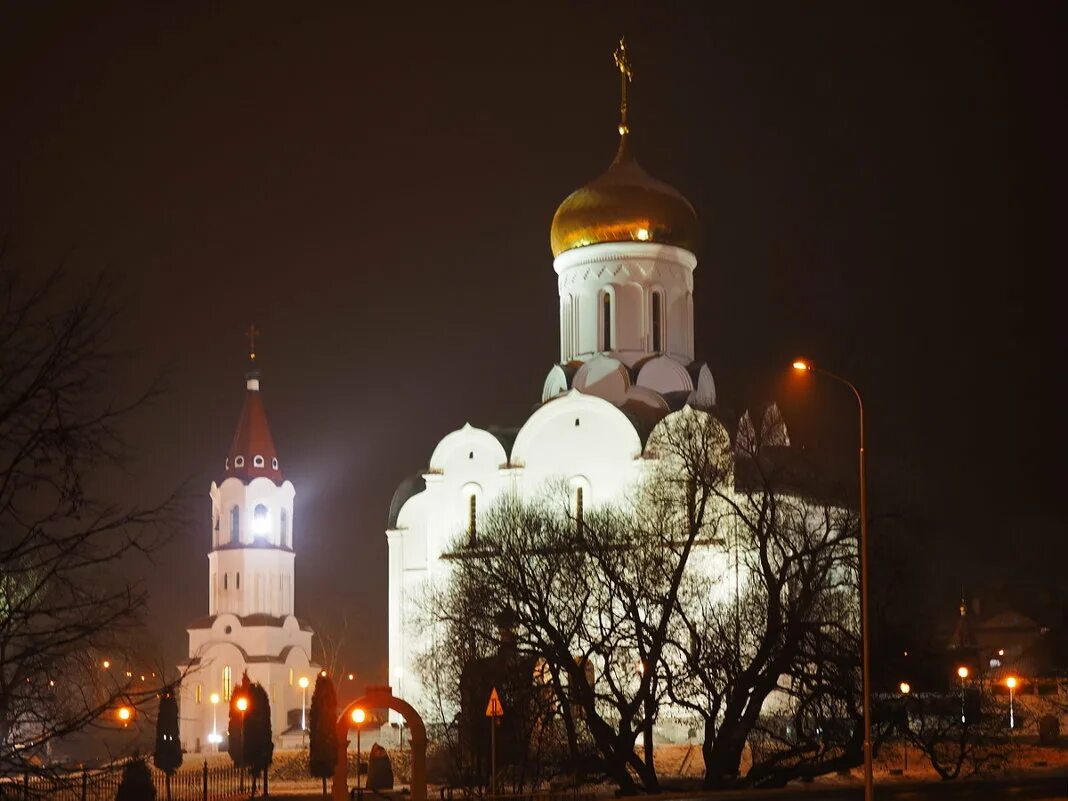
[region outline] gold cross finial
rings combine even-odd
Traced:
[[[249,338],[249,358],[251,362],[254,362],[256,358],[255,339],[261,332],[252,324],[246,332],[246,334]]]
[[[627,102],[628,86],[633,77],[632,69],[627,55],[625,37],[621,37],[613,56],[615,64],[620,73],[621,81],[620,121],[619,132],[622,137],[629,132],[627,121],[628,101]]]

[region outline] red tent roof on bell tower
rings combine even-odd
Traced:
[[[246,482],[258,477],[266,477],[277,483],[281,483],[283,478],[259,387],[258,371],[247,374],[247,391],[235,434],[225,465],[225,477],[236,477]]]

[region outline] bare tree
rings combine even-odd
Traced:
[[[70,288],[58,273],[37,285],[24,284],[15,270],[0,268],[0,772],[22,771],[59,739],[99,722],[120,705],[135,706],[154,697],[155,689],[138,689],[119,667],[145,599],[144,587],[128,578],[128,556],[149,554],[161,544],[174,513],[173,498],[148,508],[123,508],[109,501],[102,492],[101,471],[121,465],[124,456],[123,421],[155,396],[155,386],[123,403],[111,398],[117,355],[107,339],[112,321],[108,286],[101,280],[81,289],[73,302],[63,300]],[[116,669],[103,669],[105,659]]]
[[[765,448],[752,436],[736,454],[725,426],[712,414],[687,407],[661,421],[647,441],[641,479],[626,502],[579,511],[569,497],[553,490],[536,499],[504,498],[486,514],[476,542],[461,538],[449,555],[454,565],[445,587],[431,598],[429,624],[439,643],[453,643],[453,659],[483,657],[497,647],[490,618],[505,609],[515,616],[518,648],[544,665],[537,675],[555,699],[555,720],[563,727],[573,760],[587,741],[598,754],[601,769],[625,792],[659,789],[652,748],[653,730],[665,706],[704,721],[705,784],[711,787],[737,782],[746,743],[760,741],[759,758],[745,781],[772,785],[856,763],[861,751],[856,718],[859,675],[855,559],[856,518],[849,510],[819,497],[779,444]]]
[[[709,415],[687,408],[660,427],[647,448],[649,478],[625,507],[606,506],[580,512],[557,488],[529,502],[509,496],[487,513],[476,542],[459,541],[451,554],[455,567],[431,617],[431,625],[453,632],[452,641],[483,655],[497,647],[488,617],[506,609],[515,619],[517,648],[540,661],[546,694],[551,692],[572,760],[578,761],[582,742],[591,742],[600,758],[601,769],[625,790],[657,791],[659,785],[652,753],[652,730],[665,687],[657,674],[692,554],[714,542],[711,486],[730,480],[730,440],[723,426]],[[643,753],[634,751],[639,735],[644,735]]]
[[[738,782],[745,746],[750,744],[753,760],[745,782],[774,785],[855,764],[861,753],[856,701],[859,688],[858,629],[855,559],[856,518],[850,510],[822,499],[814,490],[817,474],[767,430],[737,440],[734,480],[728,486],[719,481],[706,487],[721,513],[717,526],[724,548],[716,569],[692,574],[676,613],[672,640],[663,668],[671,701],[702,720],[706,788],[722,787]]]
[[[907,699],[907,717],[906,740],[923,753],[942,780],[946,781],[983,772],[1007,762],[1015,745],[1014,741],[1006,736],[1008,712],[1004,703],[994,697],[987,682],[980,678],[971,680],[957,692],[915,694]]]
[[[349,637],[349,622],[347,612],[341,612],[340,622],[335,616],[324,621],[318,620],[314,621],[313,626],[316,636],[316,642],[321,653],[321,667],[326,670],[329,676],[341,677],[344,672],[346,643]]]

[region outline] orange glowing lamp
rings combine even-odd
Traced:
[[[909,683],[904,681],[900,683],[899,688],[900,692],[904,695],[908,695],[911,691],[911,687]]]
[[[247,711],[249,703],[247,697],[241,696],[236,699],[235,704],[236,708],[241,712]]]
[[[969,669],[965,666],[960,666],[957,671],[958,676],[963,680],[969,676]]]
[[[361,708],[357,708],[352,711],[351,716],[352,722],[358,725],[363,724],[366,720],[366,712]]]
[[[1006,686],[1010,689],[1015,689],[1018,684],[1018,679],[1014,676],[1009,676],[1006,680]]]
[[[117,719],[121,721],[125,725],[133,718],[133,710],[127,706],[122,706],[117,709],[116,714]]]
[[[795,370],[802,371],[811,371],[813,368],[812,364],[807,359],[799,358],[792,361],[792,366]]]

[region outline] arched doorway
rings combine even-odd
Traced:
[[[353,710],[391,709],[403,715],[409,727],[412,765],[410,801],[426,801],[426,733],[423,721],[413,707],[403,700],[393,696],[391,688],[387,686],[367,687],[366,694],[347,705],[337,719],[338,755],[332,785],[332,801],[348,801],[347,782],[347,741],[349,730],[355,726],[352,717]]]

